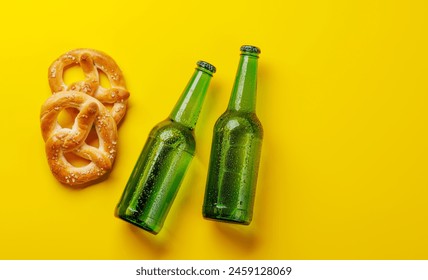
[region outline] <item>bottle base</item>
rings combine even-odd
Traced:
[[[217,211],[220,209],[215,209],[213,212],[211,208],[211,211],[203,211],[203,217],[208,220],[219,222],[229,223],[236,224],[244,225],[248,225],[250,224],[252,219],[248,215],[247,211],[238,209],[229,214],[221,213],[219,213],[224,211]]]
[[[145,222],[141,221],[129,216],[123,215],[118,215],[116,214],[115,216],[120,219],[129,223],[152,234],[157,235],[159,232],[161,228],[161,227],[150,226],[153,224],[155,224],[155,220],[151,219],[152,218],[147,218]]]

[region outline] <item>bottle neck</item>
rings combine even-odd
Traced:
[[[256,108],[257,79],[258,56],[254,54],[242,53],[241,55],[239,64],[230,100],[229,101],[228,110],[232,110],[244,112],[255,112]]]
[[[190,129],[194,128],[197,122],[210,81],[213,75],[208,71],[198,66],[195,71],[184,90],[181,96],[169,116],[170,119],[174,121],[182,124]]]

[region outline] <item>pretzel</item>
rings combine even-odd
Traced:
[[[124,78],[120,69],[113,59],[105,53],[90,49],[75,49],[64,54],[54,61],[49,68],[48,76],[50,88],[53,94],[65,90],[74,90],[83,92],[97,99],[105,105],[112,105],[111,113],[117,125],[126,114],[127,102],[129,97],[129,93],[126,88]],[[70,85],[65,84],[63,77],[64,70],[68,68],[76,65],[80,66],[84,72],[85,80],[76,82]],[[111,88],[104,88],[100,83],[98,70],[103,72],[108,78]]]
[[[47,159],[51,170],[54,176],[61,182],[70,186],[81,185],[85,183],[99,179],[111,170],[116,154],[117,132],[116,122],[106,108],[96,99],[84,93],[76,91],[61,91],[53,95],[42,105],[40,117],[41,119],[41,128],[44,141]],[[71,128],[64,128],[58,122],[58,117],[61,111],[68,108],[74,108],[79,110],[73,125]],[[73,166],[64,155],[70,152],[91,162],[87,165],[80,167]],[[99,141],[98,148],[93,146],[88,145],[85,141],[90,131],[94,125]]]

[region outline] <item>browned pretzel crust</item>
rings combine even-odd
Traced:
[[[50,97],[43,105],[41,109],[41,128],[43,137],[46,143],[45,148],[48,162],[54,176],[61,182],[72,186],[84,184],[91,181],[97,180],[111,170],[116,154],[117,132],[116,123],[106,108],[96,99],[84,93],[76,91],[60,91]],[[80,110],[71,128],[63,128],[58,122],[58,116],[63,109],[74,108]],[[87,165],[80,167],[73,166],[67,159],[64,154],[70,152],[90,161]],[[93,125],[99,140],[98,148],[84,143]]]
[[[75,49],[64,54],[50,65],[48,75],[51,91],[54,93],[66,90],[74,90],[83,92],[97,99],[105,105],[112,105],[111,113],[117,125],[125,115],[127,107],[127,101],[129,97],[129,92],[127,91],[123,75],[120,69],[113,59],[105,53],[91,49]],[[70,85],[66,85],[63,79],[64,69],[77,65],[81,67],[85,76],[85,80],[76,82]],[[108,78],[111,88],[105,88],[100,85],[100,82],[98,70],[103,72]]]

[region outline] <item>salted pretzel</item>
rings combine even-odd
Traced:
[[[84,93],[76,91],[60,91],[48,98],[41,108],[41,128],[43,137],[45,141],[45,147],[47,159],[51,170],[54,176],[61,182],[72,186],[84,184],[101,178],[111,170],[116,155],[117,133],[116,123],[111,115],[105,107],[96,99]],[[79,111],[71,128],[63,127],[58,123],[58,117],[61,111],[68,108],[74,108]],[[79,167],[72,165],[66,158],[65,153],[73,153],[78,156],[91,161],[87,165]],[[98,147],[90,146],[85,142],[93,125],[99,140]]]
[[[48,76],[49,80],[49,84],[52,92],[55,93],[66,90],[74,90],[83,92],[97,99],[105,105],[112,105],[111,110],[112,115],[117,125],[126,114],[127,105],[127,101],[129,97],[129,92],[127,91],[123,75],[120,69],[113,59],[105,53],[91,49],[75,49],[64,54],[54,61],[49,68]],[[64,70],[68,68],[76,65],[81,67],[85,76],[85,80],[76,82],[70,85],[65,84],[63,77]],[[101,85],[98,71],[102,71],[108,78],[111,88],[105,88]]]

